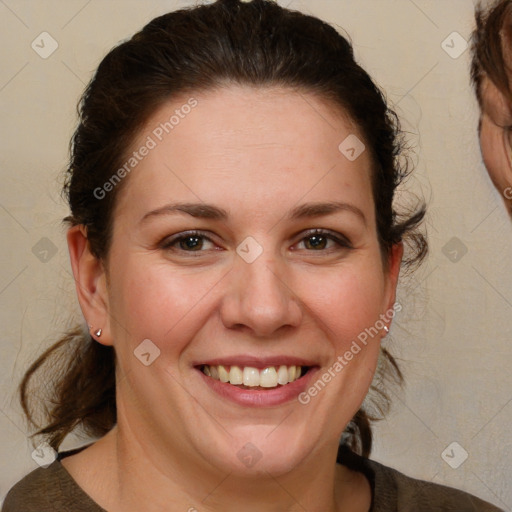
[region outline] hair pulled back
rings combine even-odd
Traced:
[[[372,161],[372,184],[379,241],[385,262],[393,244],[403,242],[406,246],[405,266],[420,261],[427,252],[426,241],[417,229],[425,213],[423,205],[402,214],[394,209],[393,201],[395,190],[408,174],[407,159],[403,158],[404,143],[396,114],[389,108],[381,92],[368,75],[355,61],[351,44],[330,25],[314,17],[283,8],[269,0],[218,0],[212,4],[177,10],[154,19],[130,39],[113,48],[101,62],[79,103],[79,122],[70,145],[70,158],[64,190],[72,213],[64,219],[69,225],[84,225],[92,252],[99,260],[107,257],[111,241],[114,206],[118,195],[127,178],[101,199],[95,191],[104,184],[123,163],[135,138],[152,114],[162,105],[178,95],[237,84],[258,87],[283,86],[299,92],[312,93],[344,110],[359,128]],[[79,426],[87,434],[96,437],[106,434],[116,423],[115,377],[115,354],[113,348],[98,344],[81,325],[69,331],[34,362],[28,370],[20,386],[21,403],[28,418],[37,428],[29,398],[29,385],[36,374],[46,368],[50,407],[44,407],[44,426],[33,435],[43,435],[56,450],[65,437]],[[347,427],[342,439],[355,451],[368,456],[372,446],[371,421],[386,413],[389,403],[384,386],[375,384],[373,413],[361,408]],[[401,384],[403,377],[393,357],[383,348],[375,382],[382,383],[389,377]]]

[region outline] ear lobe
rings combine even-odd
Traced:
[[[112,345],[109,321],[108,297],[106,283],[106,273],[102,261],[92,254],[85,226],[77,225],[68,229],[67,236],[68,249],[78,298],[82,312],[90,328],[92,333],[101,328],[101,339],[96,340],[105,345]]]

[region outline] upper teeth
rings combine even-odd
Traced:
[[[222,382],[228,382],[235,385],[242,385],[253,387],[259,386],[264,387],[275,387],[279,384],[284,385],[297,379],[301,376],[302,366],[290,366],[282,365],[278,367],[272,366],[267,367],[261,370],[253,367],[245,367],[233,366],[229,367],[221,365],[212,366],[204,365],[201,370],[207,375]]]

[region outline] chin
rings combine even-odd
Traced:
[[[284,429],[280,435],[275,432],[268,434],[273,430],[265,426],[264,433],[241,436],[233,436],[222,450],[204,457],[213,462],[218,468],[241,476],[254,477],[260,475],[271,475],[275,477],[289,473],[299,466],[307,455],[308,451],[307,444],[291,434],[288,429]]]

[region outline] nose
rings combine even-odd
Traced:
[[[295,327],[300,324],[302,317],[301,301],[286,282],[287,273],[282,262],[278,265],[276,261],[261,256],[250,264],[236,256],[233,268],[228,277],[227,290],[221,305],[221,316],[223,323],[227,328],[248,331],[253,336],[264,338],[275,335],[278,330],[282,330],[286,327]]]

